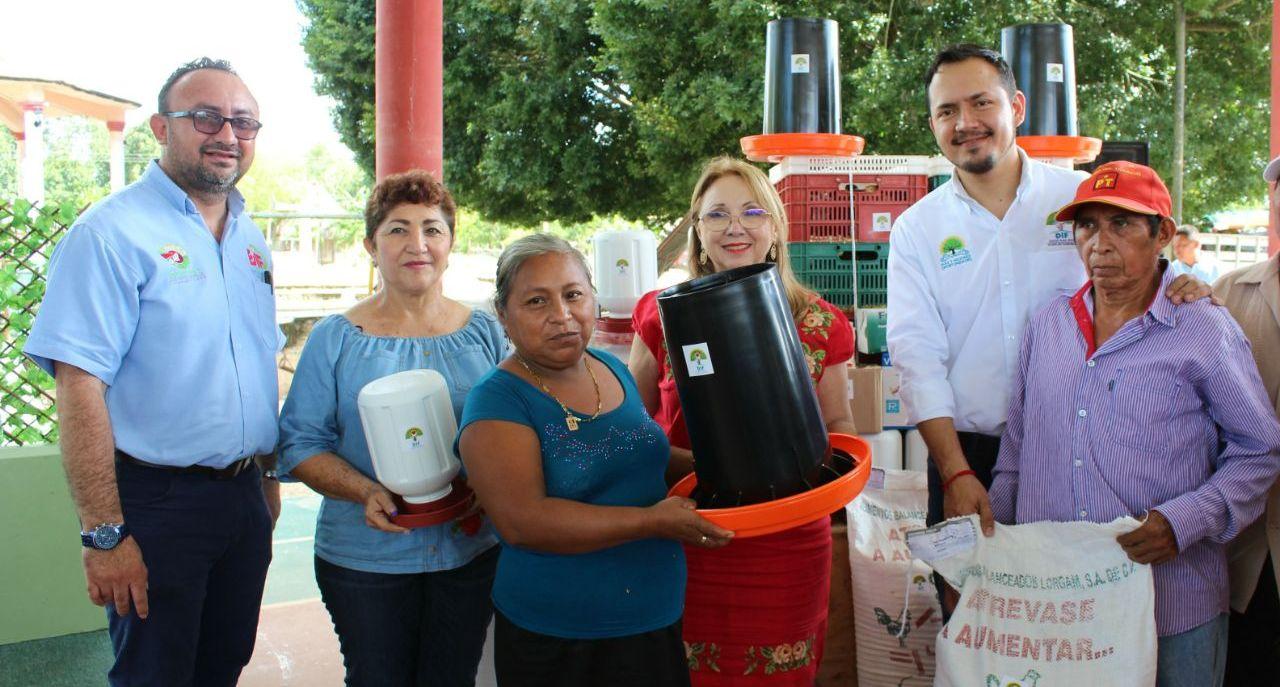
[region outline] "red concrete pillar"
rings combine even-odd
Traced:
[[[375,36],[376,175],[379,180],[389,174],[416,168],[426,169],[438,178],[443,178],[443,63],[442,44],[443,0],[377,0]]]
[[[1269,153],[1268,160],[1280,155],[1280,0],[1273,0],[1270,87],[1271,109]],[[1274,255],[1280,248],[1280,226],[1278,226],[1276,208],[1270,208],[1269,219],[1269,254]]]

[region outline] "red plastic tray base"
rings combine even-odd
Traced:
[[[424,504],[409,504],[398,495],[394,495],[399,515],[391,517],[391,522],[402,527],[417,528],[439,525],[456,519],[468,511],[475,499],[474,493],[461,478],[455,478],[451,483],[452,491],[442,499]]]

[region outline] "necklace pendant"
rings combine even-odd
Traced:
[[[579,428],[579,420],[574,416],[570,415],[565,418],[567,427],[571,431],[577,431]]]

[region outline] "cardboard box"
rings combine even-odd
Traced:
[[[874,434],[882,431],[884,423],[885,399],[882,381],[882,367],[870,366],[861,367],[850,364],[848,368],[850,405],[854,424],[859,434]]]
[[[883,415],[882,420],[883,426],[887,428],[898,428],[903,429],[912,427],[908,410],[900,392],[901,384],[899,371],[890,366],[883,366],[882,371]]]

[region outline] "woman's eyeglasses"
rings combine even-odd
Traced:
[[[704,228],[713,232],[722,232],[728,230],[735,218],[743,229],[752,230],[762,228],[772,215],[762,208],[750,208],[737,215],[725,211],[713,210],[701,216],[700,221]]]

